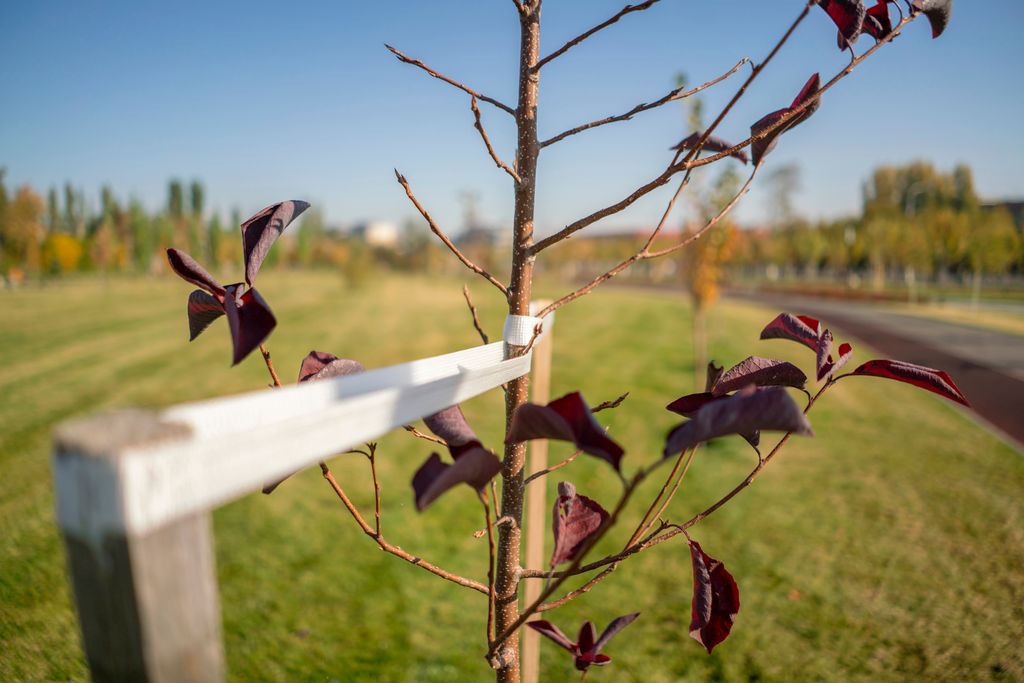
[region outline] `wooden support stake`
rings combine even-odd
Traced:
[[[218,592],[210,515],[207,511],[191,512],[148,529],[130,521],[139,518],[126,509],[124,466],[129,458],[145,457],[145,451],[189,438],[188,427],[162,422],[152,412],[124,411],[70,423],[57,429],[53,466],[59,526],[64,540],[86,657],[94,681],[139,681],[155,683],[220,683],[225,677]]]
[[[541,568],[544,562],[544,540],[549,524],[550,515],[546,505],[547,477],[540,477],[532,482],[527,493],[525,567],[530,568]],[[534,345],[531,381],[531,402],[545,405],[550,399],[550,386],[553,326],[548,322],[544,336]],[[537,683],[539,678],[539,634],[531,629],[524,629],[521,638],[521,671],[522,683]],[[530,442],[527,477],[547,467],[548,440],[540,439]],[[526,582],[524,596],[525,604],[531,604],[540,594],[541,582],[535,580]],[[533,306],[539,311],[551,302],[537,301]]]

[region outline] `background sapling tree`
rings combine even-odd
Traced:
[[[451,462],[434,451],[410,478],[414,503],[421,512],[445,492],[464,493],[460,483],[470,484],[482,506],[488,554],[480,580],[457,575],[388,542],[382,532],[376,443],[354,451],[368,458],[376,501],[371,524],[323,463],[322,473],[362,531],[382,549],[440,577],[486,596],[487,626],[480,650],[500,681],[520,680],[519,633],[526,624],[566,650],[584,676],[592,665],[608,665],[610,656],[602,652],[610,638],[640,615],[632,613],[614,620],[599,637],[591,621],[585,622],[574,643],[551,621],[534,618],[589,593],[631,557],[680,536],[687,543],[694,577],[690,635],[709,652],[728,637],[740,608],[740,591],[734,577],[689,532],[750,485],[793,435],[813,434],[807,415],[828,389],[847,377],[872,376],[905,382],[966,405],[968,401],[945,372],[892,360],[871,360],[844,374],[838,374],[853,357],[850,343],[836,345],[832,333],[815,319],[783,313],[767,324],[760,338],[795,341],[813,352],[813,381],[795,364],[753,355],[725,369],[709,363],[704,391],[666,397],[667,409],[687,418],[667,434],[662,453],[645,463],[608,435],[595,414],[618,406],[626,396],[592,407],[578,390],[542,405],[528,402],[528,375],[509,382],[505,388],[506,427],[500,459],[472,429],[458,405],[424,418],[428,434],[409,424],[409,434],[447,449]],[[682,84],[656,99],[543,138],[538,133],[539,83],[543,68],[595,34],[659,3],[649,0],[630,5],[542,57],[540,49],[541,0],[511,0],[520,28],[518,96],[513,106],[477,90],[388,45],[395,57],[464,93],[475,130],[487,154],[512,183],[514,202],[511,272],[507,284],[458,249],[413,191],[411,182],[396,169],[395,178],[436,237],[469,270],[495,288],[506,301],[508,315],[529,318],[536,260],[559,243],[678,179],[661,219],[633,255],[546,305],[535,317],[541,320],[640,261],[668,256],[695,244],[725,222],[783,136],[811,118],[826,92],[923,15],[937,38],[948,24],[952,0],[880,0],[869,8],[860,0],[795,1],[797,16],[767,54],[756,62],[745,56],[721,74],[688,91]],[[600,126],[630,120],[644,112],[693,95],[732,78],[747,64],[751,71],[707,127],[693,125],[663,169],[627,195],[568,224],[543,239],[533,239],[538,165],[543,149]],[[272,205],[241,225],[246,282],[222,286],[183,251],[167,251],[174,272],[200,288],[190,295],[188,313],[192,339],[222,314],[228,318],[235,364],[258,346],[276,386],[281,383],[263,343],[277,322],[252,284],[274,241],[307,204],[295,200]],[[734,145],[715,134],[741,98],[812,12],[834,22],[839,48],[850,52],[850,62],[827,81],[816,72],[795,82],[792,91],[771,97],[775,109],[750,125],[750,136]],[[562,482],[552,510],[553,552],[546,567],[522,567],[521,534],[526,483],[569,467],[580,452],[604,462],[622,485],[617,500],[603,502],[577,492],[573,483]],[[751,444],[757,459],[754,468],[728,492],[689,519],[672,521],[670,505],[705,441],[737,434]],[[701,213],[703,225],[667,243],[662,231],[695,173],[714,163],[748,162],[752,168],[745,180]],[[596,545],[613,532],[643,481],[663,476],[662,485],[633,530],[622,536],[622,550],[591,560]],[[524,473],[525,443],[539,438],[573,443],[576,454],[527,478]],[[302,361],[298,382],[313,381],[362,371],[362,364],[314,350]],[[518,138],[513,161],[506,161],[488,138],[482,105],[514,118]],[[538,323],[528,344],[507,344],[508,356],[527,354],[542,329]],[[537,599],[519,604],[524,582],[543,582]],[[487,342],[468,291],[464,290],[476,329]],[[858,55],[857,42],[863,32],[875,42]],[[763,445],[765,431],[782,433],[770,449]],[[577,576],[582,583],[563,593],[563,586]],[[687,267],[700,268],[700,256]]]

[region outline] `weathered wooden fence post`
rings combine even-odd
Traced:
[[[530,568],[540,568],[544,561],[544,541],[550,519],[546,501],[547,478],[542,477],[534,481],[527,492],[525,567]],[[545,405],[550,399],[550,386],[553,331],[550,327],[534,347],[531,377],[531,402]],[[530,629],[524,629],[521,638],[521,671],[522,683],[537,683],[539,679],[539,633]],[[544,438],[530,442],[527,472],[528,476],[547,468],[548,442]],[[524,596],[525,604],[530,604],[540,595],[541,583],[537,581],[526,582]],[[551,301],[538,301],[533,303],[531,312],[535,312],[547,306]]]
[[[211,524],[209,511],[194,512],[151,528],[134,525],[127,513],[121,471],[126,455],[190,437],[188,427],[161,422],[152,412],[124,411],[68,423],[56,431],[53,467],[59,525],[64,540],[86,658],[94,681],[136,681],[178,683],[212,683],[223,681],[225,672]]]

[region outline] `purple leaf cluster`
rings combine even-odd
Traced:
[[[837,357],[833,359],[832,352],[834,340],[830,331],[820,325],[819,321],[810,317],[781,313],[762,330],[761,339],[779,338],[791,340],[811,348],[816,354],[817,376],[819,381],[831,380],[835,372],[848,362],[852,354],[852,346],[847,343],[840,344],[837,351]],[[948,374],[939,370],[897,360],[875,359],[861,365],[848,375],[874,376],[896,380],[927,390],[966,406],[970,405],[967,399]]]
[[[816,353],[816,374],[818,382],[828,380],[834,373],[848,362],[852,354],[852,346],[845,342],[838,347],[837,357],[833,359],[832,354],[834,339],[829,329],[823,328],[819,321],[808,316],[781,313],[763,329],[760,336],[762,340],[775,338],[793,341],[808,347]]]
[[[587,541],[596,534],[609,518],[609,513],[597,502],[585,496],[578,495],[574,485],[568,482],[559,482],[558,493],[552,512],[552,525],[554,540],[554,548],[550,563],[551,567],[576,559]]]
[[[589,620],[584,622],[580,630],[576,642],[571,641],[557,626],[546,620],[536,620],[527,622],[526,626],[532,628],[548,638],[573,655],[576,669],[580,671],[585,671],[592,665],[603,666],[611,662],[611,657],[600,652],[607,645],[608,641],[637,618],[640,613],[633,613],[615,618],[598,637],[593,623]]]
[[[417,510],[422,511],[442,494],[458,484],[467,483],[479,492],[501,470],[501,463],[495,454],[485,448],[469,425],[460,407],[457,404],[423,419],[430,431],[446,442],[453,464],[445,464],[438,453],[433,452],[413,476],[412,483]]]
[[[200,288],[190,293],[187,309],[191,342],[213,322],[222,315],[226,315],[232,340],[233,364],[237,364],[267,338],[276,325],[276,319],[266,302],[252,284],[270,248],[285,228],[310,205],[304,201],[291,200],[272,205],[262,210],[241,225],[245,268],[245,282],[222,285],[187,253],[173,248],[167,250],[168,263],[177,275]]]
[[[579,392],[573,392],[542,406],[531,403],[525,403],[519,406],[513,415],[505,443],[513,443],[542,438],[573,442],[579,450],[606,461],[619,471],[624,449],[606,435],[605,430],[597,421],[589,407]]]

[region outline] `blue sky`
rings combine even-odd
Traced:
[[[488,158],[474,129],[467,96],[390,57],[385,42],[511,105],[516,100],[518,23],[510,0],[377,1],[373,2],[5,3],[0,12],[0,93],[0,165],[8,168],[8,184],[30,183],[39,190],[71,179],[95,200],[101,183],[110,183],[121,197],[136,196],[152,207],[163,205],[170,176],[204,181],[210,206],[225,213],[235,205],[245,214],[283,198],[303,198],[318,204],[332,223],[379,217],[399,221],[415,214],[391,173],[399,167],[429,210],[454,232],[461,223],[460,192],[479,193],[481,215],[490,222],[507,225],[511,216],[510,181]],[[922,20],[829,93],[817,115],[784,137],[764,169],[798,162],[803,182],[796,206],[812,219],[852,212],[859,206],[862,183],[875,165],[927,159],[946,169],[961,161],[973,166],[980,192],[988,198],[1024,197],[1021,68],[1024,64],[1024,4],[1016,0],[959,1],[946,34],[934,42]],[[647,11],[633,14],[552,63],[541,75],[541,137],[661,96],[671,88],[678,70],[698,84],[726,70],[742,57],[762,58],[804,4],[799,0],[705,2],[664,0]],[[567,139],[545,150],[539,171],[538,230],[545,233],[620,198],[659,172],[670,158],[667,149],[686,133],[683,106],[676,104]],[[835,47],[835,29],[822,11],[816,9],[718,132],[725,138],[741,140],[760,115],[786,105],[812,72],[831,77],[847,60]],[[546,0],[541,52],[545,53],[621,8],[623,0]],[[485,124],[498,151],[511,162],[515,137],[510,116],[481,103]],[[668,197],[661,191],[607,222],[606,227],[644,224],[656,219]],[[704,93],[707,112],[715,113],[737,88],[744,73]],[[767,198],[756,189],[740,208],[738,218],[752,223],[763,217]]]

